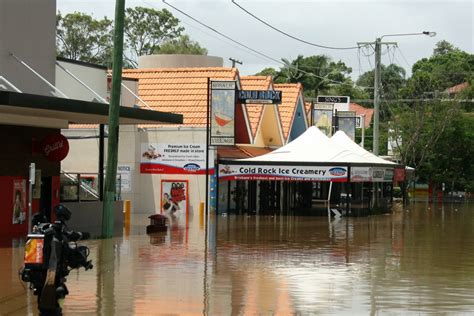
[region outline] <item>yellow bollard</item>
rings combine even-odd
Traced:
[[[124,200],[124,221],[125,235],[128,236],[130,231],[130,225],[131,207],[131,201],[129,200]]]
[[[199,215],[199,225],[201,229],[204,229],[204,202],[200,202]]]

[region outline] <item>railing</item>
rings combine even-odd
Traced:
[[[65,202],[78,201],[76,202],[87,201],[99,201],[99,183],[100,181],[98,173],[78,173],[62,172],[60,175],[60,201]],[[116,195],[115,200],[121,200],[121,175],[117,175],[116,190]]]

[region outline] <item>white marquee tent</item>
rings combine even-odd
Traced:
[[[234,160],[220,160],[219,165],[219,178],[226,180],[278,180],[301,181],[323,181],[344,182],[349,181],[349,167],[358,171],[358,181],[378,181],[372,177],[372,170],[378,168],[383,171],[390,167],[393,176],[393,168],[397,166],[396,164],[378,157],[365,150],[351,140],[342,132],[338,132],[330,139],[316,127],[312,126],[296,139],[286,145],[266,154],[256,157]],[[388,181],[388,177],[382,176],[383,180]]]

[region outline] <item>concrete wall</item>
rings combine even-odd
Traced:
[[[10,56],[10,52],[14,54],[33,68],[50,82],[54,84],[55,80],[55,67],[56,47],[55,43],[56,25],[56,0],[2,0],[0,3],[0,75],[5,77],[18,88],[23,92],[28,93],[44,95],[50,95],[51,89],[30,71]]]
[[[69,71],[80,80],[92,89],[103,98],[106,99],[107,95],[107,82],[106,78],[107,74],[107,69],[104,67],[70,61],[58,60],[58,63]],[[87,101],[98,100],[98,97],[58,66],[56,66],[56,86],[71,99],[74,99]]]
[[[102,211],[103,203],[98,201],[95,202],[73,202],[61,203],[65,206],[70,209],[71,213],[72,213],[70,221],[67,222],[68,227],[73,231],[90,232],[92,239],[101,236],[102,224]],[[123,227],[123,201],[116,201],[114,211],[114,235],[118,236],[122,235]]]
[[[152,55],[140,56],[138,60],[138,68],[174,68],[197,67],[223,67],[223,58],[221,57],[200,55],[172,54],[167,55]]]

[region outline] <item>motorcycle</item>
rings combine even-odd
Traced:
[[[85,240],[90,238],[90,234],[85,232],[75,232],[68,229],[66,223],[71,217],[71,213],[69,209],[62,205],[57,205],[54,210],[55,210],[57,220],[53,223],[49,223],[45,216],[40,213],[33,216],[32,223],[32,233],[28,234],[25,249],[24,265],[21,270],[21,279],[25,282],[29,282],[29,287],[37,297],[38,308],[40,315],[62,315],[62,303],[65,297],[69,292],[66,286],[66,276],[68,276],[71,270],[83,267],[87,270],[94,268],[91,261],[87,259],[90,252],[88,247],[76,244],[78,240]]]

